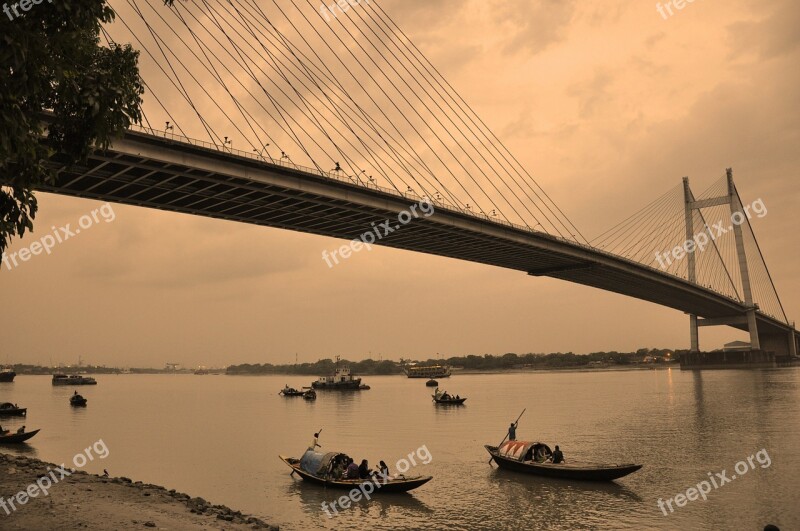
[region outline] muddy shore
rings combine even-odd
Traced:
[[[123,477],[104,477],[77,471],[63,478],[56,465],[27,457],[0,453],[0,528],[6,530],[71,529],[164,529],[173,530],[192,529],[225,530],[264,529],[275,530],[279,527],[221,505],[213,505],[201,498]],[[47,477],[52,483],[45,497],[36,482],[47,488],[48,484]],[[27,489],[30,494],[19,495]]]

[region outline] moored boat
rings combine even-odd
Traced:
[[[307,390],[302,393],[303,399],[308,400],[316,400],[317,396],[316,392],[313,388],[308,388]]]
[[[366,386],[362,387],[361,378],[357,378],[352,375],[348,366],[339,366],[340,357],[337,355],[335,371],[332,376],[324,376],[313,382],[311,386],[315,389],[334,390],[362,390]]]
[[[574,462],[564,462],[556,464],[547,461],[552,455],[550,448],[545,444],[539,442],[521,441],[514,440],[503,443],[500,447],[485,445],[486,450],[490,453],[492,459],[501,468],[534,475],[557,478],[586,481],[611,481],[628,475],[641,469],[643,465],[631,464],[602,464]]]
[[[438,381],[437,381],[433,379],[429,379],[426,383],[425,385],[428,387],[438,387]]]
[[[52,378],[52,385],[97,385],[95,378],[79,375],[54,374]]]
[[[286,397],[295,397],[304,395],[304,391],[293,388],[288,386],[288,383],[279,393]]]
[[[368,490],[373,493],[388,493],[407,492],[423,485],[431,480],[433,476],[406,476],[401,474],[385,476],[376,475],[368,479],[334,479],[332,472],[335,460],[345,458],[345,454],[334,452],[323,453],[308,449],[300,459],[282,456],[278,457],[305,481],[331,488],[351,490],[361,488],[365,491]]]
[[[20,408],[18,405],[7,402],[0,404],[0,417],[11,416],[26,416],[27,408]]]
[[[75,393],[70,399],[70,405],[77,407],[85,407],[87,404],[87,399],[79,394]]]
[[[13,382],[14,378],[15,378],[16,374],[14,370],[10,368],[3,368],[0,372],[0,382]]]
[[[0,433],[0,444],[15,444],[22,443],[28,440],[38,433],[40,430],[38,429],[33,431],[20,433],[11,433],[7,431],[4,433]]]

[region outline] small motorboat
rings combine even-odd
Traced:
[[[433,379],[429,379],[426,383],[425,385],[428,387],[438,387],[438,381],[437,381]]]
[[[316,400],[317,396],[316,391],[312,388],[306,388],[307,390],[302,393],[303,399],[306,400]]]
[[[515,440],[503,443],[500,447],[485,445],[486,450],[490,453],[491,457],[500,468],[536,475],[563,479],[587,481],[611,481],[628,475],[641,469],[643,465],[631,464],[601,464],[573,462],[564,462],[557,464],[547,461],[552,455],[550,448],[545,444],[537,442],[519,441]]]
[[[11,416],[26,416],[27,408],[21,408],[16,405],[9,402],[0,404],[0,417]]]
[[[432,476],[406,476],[401,474],[392,476],[375,475],[370,479],[336,479],[332,477],[332,471],[334,467],[334,461],[348,457],[344,454],[336,452],[322,453],[310,449],[305,452],[301,459],[278,456],[284,462],[305,481],[331,488],[351,490],[363,487],[366,492],[368,484],[370,492],[377,493],[388,493],[407,492],[423,485],[432,479]]]
[[[0,434],[0,444],[15,444],[22,443],[28,440],[37,434],[40,430],[38,429],[33,431],[20,433],[18,432],[13,434],[6,430]]]
[[[74,394],[74,395],[70,397],[70,405],[76,407],[85,407],[87,404],[87,399],[82,396],[83,395],[78,394]]]
[[[304,395],[304,391],[300,390],[296,390],[295,388],[289,387],[288,385],[278,393],[286,397],[295,397]]]
[[[370,390],[371,388],[370,386],[365,384],[361,384],[359,387],[359,390]]]

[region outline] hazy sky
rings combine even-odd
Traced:
[[[40,363],[77,361],[120,366],[163,366],[164,362],[210,366],[243,363],[310,361],[339,354],[350,359],[448,356],[485,353],[620,350],[689,346],[688,317],[670,309],[581,286],[470,263],[384,248],[360,253],[332,270],[320,259],[321,250],[337,248],[342,242],[317,236],[116,205],[114,222],[102,222],[14,269],[0,268],[0,320],[5,323],[0,362]],[[800,315],[798,220],[800,149],[800,5],[790,0],[757,2],[696,0],[665,20],[651,2],[616,1],[406,0],[381,3],[588,237],[600,234],[689,176],[697,194],[732,168],[745,203],[761,197],[769,213],[752,224],[790,320]],[[101,203],[41,194],[36,233],[12,244],[12,253],[50,232],[50,226],[74,225]],[[701,329],[701,348],[711,349],[746,335],[729,328]]]

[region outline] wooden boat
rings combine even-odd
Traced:
[[[281,394],[286,397],[292,397],[303,396],[305,392],[301,390],[297,390],[293,388],[287,386],[278,393]]]
[[[70,405],[77,407],[85,407],[87,404],[87,399],[82,396],[83,395],[76,394],[71,397],[70,398]]]
[[[11,416],[26,416],[27,408],[21,408],[14,404],[8,402],[0,404],[0,417]]]
[[[372,479],[334,479],[329,475],[334,459],[340,456],[346,458],[345,454],[334,452],[322,453],[311,450],[307,450],[301,459],[282,456],[278,457],[305,481],[331,488],[348,490],[357,489],[364,485],[364,491],[371,490],[375,493],[390,493],[407,492],[423,485],[431,480],[433,476],[417,476],[409,477],[402,475],[384,477],[375,475]],[[367,488],[368,483],[373,489]]]
[[[462,405],[466,401],[467,397],[458,397],[451,395],[447,392],[441,393],[437,391],[432,397],[433,401],[437,404],[442,405]]]
[[[309,388],[304,392],[302,394],[304,400],[316,400],[317,396],[316,391],[313,389]]]
[[[21,433],[10,433],[0,434],[0,444],[15,444],[22,443],[28,440],[37,434],[40,430],[38,429],[33,431]]]
[[[553,455],[549,447],[545,444],[537,442],[519,441],[506,441],[500,447],[485,445],[485,447],[499,467],[519,472],[548,477],[586,481],[611,481],[628,475],[641,469],[643,465],[631,464],[600,464],[573,462],[564,462],[557,464],[541,460]]]

